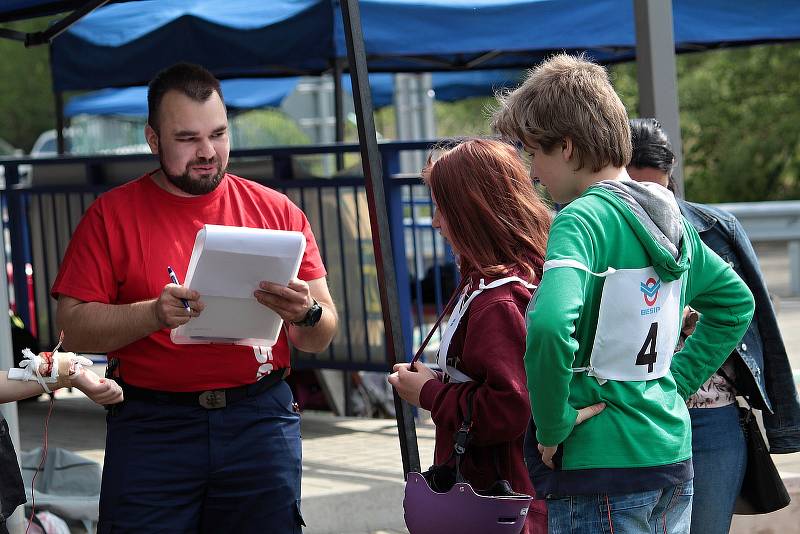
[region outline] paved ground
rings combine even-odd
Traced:
[[[402,515],[402,472],[396,428],[393,420],[336,418],[324,413],[304,413],[303,418],[304,454],[303,511],[308,527],[305,532],[314,534],[333,533],[340,534],[393,533],[406,532]],[[64,396],[58,401],[50,423],[49,434],[50,446],[67,447],[102,463],[105,431],[103,410],[77,396]],[[759,250],[763,267],[772,292],[778,297],[779,319],[795,369],[800,369],[800,299],[788,296],[788,262],[784,253],[779,247]],[[40,445],[43,434],[43,419],[47,406],[46,402],[27,402],[19,405],[22,448],[27,449]],[[773,532],[772,526],[778,524],[774,516],[758,516],[754,518],[737,519],[734,532]],[[426,466],[432,461],[433,427],[423,424],[418,427],[418,440],[422,464]],[[774,456],[782,472],[800,474],[800,454]],[[789,519],[795,530],[783,528],[774,532],[800,532],[800,521]]]
[[[308,527],[306,533],[386,533],[405,532],[402,511],[403,478],[395,420],[337,418],[325,413],[303,413],[302,423],[304,462],[303,491],[303,511]],[[58,399],[48,430],[50,447],[65,447],[102,463],[105,434],[104,410],[95,406],[86,399],[76,395]],[[48,406],[47,402],[28,402],[20,405],[20,435],[23,449],[33,448],[41,443],[43,435],[43,422]],[[424,466],[431,463],[433,448],[433,427],[423,425],[418,428],[418,441]]]

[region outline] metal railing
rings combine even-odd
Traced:
[[[386,370],[385,343],[368,209],[356,143],[233,151],[229,171],[250,178],[287,195],[307,214],[328,272],[328,283],[340,316],[340,331],[329,348],[322,354],[295,353],[293,365],[298,368],[309,367],[360,370]],[[156,159],[148,155],[34,159],[14,158],[0,161],[5,168],[6,188],[2,192],[7,249],[13,269],[13,292],[16,311],[27,325],[35,325],[42,346],[52,346],[56,340],[55,301],[48,295],[71,236],[85,210],[98,195],[124,180],[133,178],[157,167]],[[412,150],[427,150],[432,142],[397,142],[381,144],[392,235],[398,284],[405,342],[409,355],[414,351],[424,330],[449,296],[442,293],[452,284],[442,284],[442,274],[452,258],[440,236],[425,221],[431,215],[430,197],[418,177],[398,175],[400,153]],[[335,176],[320,176],[319,159],[341,154],[353,165]],[[32,177],[20,180],[19,166],[33,165]]]
[[[800,201],[772,201],[768,202],[735,203],[716,204],[715,207],[722,209],[734,215],[742,225],[749,238],[753,242],[786,242],[788,250],[790,278],[790,291],[793,296],[800,296]]]

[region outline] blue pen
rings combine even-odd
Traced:
[[[168,266],[167,269],[169,277],[172,283],[177,284],[175,285],[180,285],[176,275],[171,266]],[[182,298],[181,297],[181,301],[185,308],[187,312],[191,313],[191,309],[187,300]]]

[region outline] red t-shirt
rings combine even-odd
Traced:
[[[197,231],[206,224],[300,231],[304,233],[307,243],[298,278],[308,281],[324,277],[326,272],[308,221],[303,212],[284,195],[258,184],[227,173],[213,193],[194,197],[180,197],[163,190],[147,174],[100,196],[89,208],[72,237],[51,292],[54,299],[63,294],[83,301],[110,304],[126,304],[157,298],[169,280],[165,267],[172,266],[180,280],[184,281]],[[275,370],[290,366],[289,352],[285,331],[281,333],[269,360],[258,347],[211,344],[176,345],[170,341],[170,329],[164,329],[110,353],[109,357],[119,357],[121,375],[126,382],[139,387],[172,391],[194,391],[229,387],[252,383],[260,376],[259,367],[269,363]]]

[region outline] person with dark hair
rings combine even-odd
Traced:
[[[671,192],[655,184],[640,184],[630,179],[625,169],[631,158],[630,128],[624,106],[612,87],[605,69],[581,56],[557,54],[533,69],[520,87],[501,96],[493,125],[500,133],[521,143],[531,156],[531,176],[545,187],[555,202],[565,205],[552,222],[541,280],[529,310],[525,362],[533,419],[526,442],[526,459],[536,492],[546,495],[550,532],[579,534],[603,532],[688,534],[692,504],[691,422],[684,401],[718,368],[725,356],[709,350],[730,351],[752,317],[754,303],[746,286],[726,263],[702,245],[696,231],[684,223]],[[697,307],[705,316],[682,350],[674,354],[685,303]]]
[[[478,490],[486,490],[499,478],[507,480],[516,492],[534,496],[522,455],[523,441],[530,414],[523,363],[525,343],[525,310],[533,288],[540,278],[550,219],[550,212],[536,193],[516,149],[509,144],[496,140],[470,139],[446,150],[423,170],[423,178],[431,193],[435,208],[432,224],[452,246],[462,279],[459,289],[463,291],[448,321],[438,353],[438,362],[443,372],[439,374],[422,364],[397,364],[389,380],[400,396],[410,403],[430,411],[436,430],[434,464],[441,465],[452,460],[455,433],[460,428],[468,402],[474,411],[471,438],[462,467],[464,477]],[[544,534],[547,530],[544,503],[540,500],[532,503],[523,532]]]
[[[772,304],[752,246],[740,223],[733,215],[718,208],[677,199],[682,215],[695,227],[704,243],[726,261],[745,282],[755,297],[754,318],[736,347],[719,370],[694,393],[687,402],[692,424],[692,450],[695,475],[691,530],[698,533],[721,534],[729,531],[736,498],[741,488],[747,461],[746,447],[736,402],[736,395],[744,396],[752,406],[763,411],[763,420],[772,453],[792,453],[800,450],[800,404],[790,365]],[[635,181],[653,182],[672,189],[672,173],[675,159],[669,139],[656,118],[631,119],[633,155],[627,171]],[[689,322],[696,322],[696,312],[690,311],[687,316]]]
[[[58,301],[57,319],[65,335],[63,344],[73,350],[107,353],[118,364],[116,377],[122,385],[126,401],[109,411],[98,532],[301,532],[300,508],[301,445],[298,413],[285,380],[290,366],[288,340],[301,351],[318,352],[328,346],[335,332],[337,319],[316,241],[305,214],[283,194],[226,172],[229,156],[228,119],[217,79],[199,65],[179,64],[160,72],[150,84],[148,98],[150,113],[144,133],[153,153],[159,155],[159,168],[100,196],[85,213],[72,237],[51,292]],[[286,327],[273,347],[214,344],[172,344],[169,331],[204,313],[201,294],[168,280],[167,265],[184,277],[198,230],[206,224],[298,231],[304,233],[307,243],[298,276],[285,287],[263,281],[253,292],[255,300],[279,314]]]

